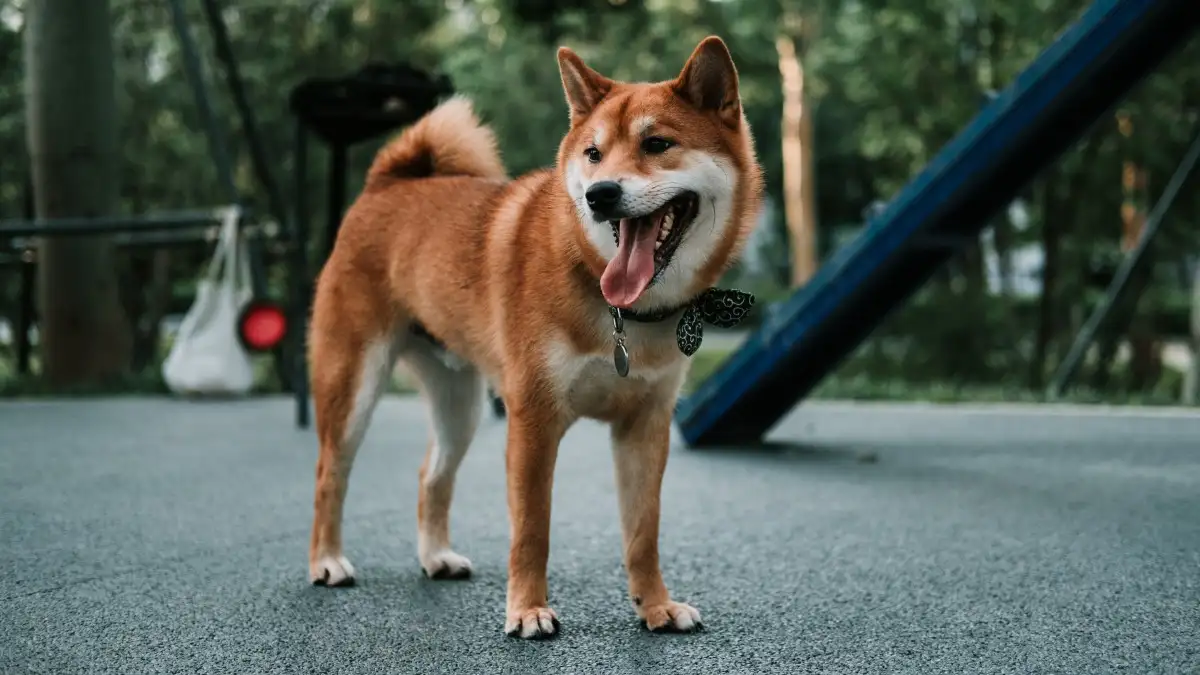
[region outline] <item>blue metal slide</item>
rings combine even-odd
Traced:
[[[1143,78],[1193,35],[1200,24],[1200,0],[1098,0],[1025,70],[916,176],[853,242],[839,250],[809,282],[767,317],[763,325],[678,407],[676,417],[686,443],[694,446],[756,443],[946,261],[977,234],[1040,171],[1050,165]]]

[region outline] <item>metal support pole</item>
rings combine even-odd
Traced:
[[[187,20],[181,0],[168,0],[174,29],[180,44],[186,75],[192,90],[207,138],[220,183],[227,194],[229,202],[235,204],[241,204],[233,177],[232,168],[227,149],[218,127],[209,102],[197,49],[188,26]]]
[[[1101,325],[1108,316],[1124,291],[1136,267],[1141,261],[1160,226],[1164,215],[1200,159],[1200,130],[1163,191],[1148,218],[1142,233],[1134,249],[1126,256],[1111,282],[1101,303],[1092,313],[1076,337],[1068,353],[1054,374],[1047,397],[1056,398],[1062,395],[1069,381],[1077,370]]]
[[[290,285],[293,293],[292,304],[292,318],[289,331],[292,339],[293,381],[296,409],[296,426],[303,429],[309,426],[308,384],[306,342],[308,306],[311,295],[307,261],[308,232],[307,167],[307,136],[303,122],[297,119],[294,151],[295,211],[293,215],[292,250],[292,272],[290,276]]]
[[[95,217],[31,218],[23,220],[0,220],[0,238],[9,239],[24,237],[70,237],[80,236],[84,237],[118,232],[135,233],[173,231],[189,227],[215,226],[220,224],[221,214],[216,210],[190,210],[137,216]]]
[[[19,311],[15,328],[17,371],[19,375],[27,375],[30,371],[32,347],[30,333],[35,323],[36,305],[34,289],[36,281],[36,264],[35,251],[30,249],[23,252],[20,268]],[[35,215],[34,189],[31,176],[26,176],[24,191],[23,217],[31,220]]]
[[[266,271],[263,259],[263,251],[264,245],[261,237],[244,237],[250,269],[251,290],[255,298],[264,298],[268,296],[268,291],[266,281]],[[291,383],[290,370],[285,357],[283,347],[281,343],[271,350],[275,372],[284,391],[289,390]],[[238,231],[244,234],[246,230],[244,212],[239,219]]]
[[[286,210],[281,192],[270,167],[264,145],[256,123],[252,108],[247,99],[239,69],[229,38],[227,28],[222,16],[217,0],[203,0],[203,6],[214,43],[216,57],[223,65],[228,86],[240,118],[242,129],[249,147],[253,167],[266,192],[271,214],[281,226],[286,220]]]
[[[339,230],[346,198],[347,166],[347,147],[340,143],[330,143],[331,152],[328,181],[329,181],[326,238],[324,254],[327,257],[332,250]]]
[[[36,262],[33,250],[27,250],[22,253],[20,265],[20,288],[19,311],[15,328],[17,373],[21,375],[30,374],[32,349],[31,331],[35,323],[36,306],[34,288],[36,281]]]

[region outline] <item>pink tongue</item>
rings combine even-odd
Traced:
[[[621,308],[628,308],[641,296],[654,276],[655,268],[654,253],[659,230],[659,218],[653,218],[650,225],[635,226],[633,219],[621,219],[619,226],[618,252],[608,264],[601,277],[601,290],[606,300],[610,305]]]

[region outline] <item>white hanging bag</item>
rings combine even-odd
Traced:
[[[241,244],[239,229],[240,211],[236,206],[223,210],[221,228],[217,245],[204,277],[198,282],[195,300],[182,321],[170,351],[162,366],[162,374],[169,389],[176,394],[199,395],[238,395],[247,393],[253,385],[254,373],[250,356],[239,340],[237,323],[241,310],[252,297],[248,257]]]

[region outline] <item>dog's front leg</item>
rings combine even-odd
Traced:
[[[638,615],[650,630],[690,632],[700,626],[700,612],[686,604],[672,601],[661,575],[658,550],[661,484],[668,457],[670,438],[671,410],[650,408],[612,425],[613,447],[623,537],[624,557],[631,599]]]
[[[505,631],[508,635],[530,639],[548,637],[558,632],[559,622],[554,611],[548,607],[547,572],[553,475],[559,443],[565,431],[565,425],[555,415],[550,406],[521,405],[510,407],[506,459],[508,501],[511,533]]]

